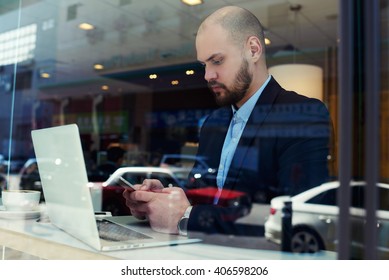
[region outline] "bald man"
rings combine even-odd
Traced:
[[[258,19],[250,11],[234,6],[228,6],[218,10],[206,18],[199,27],[196,39],[197,60],[205,67],[205,79],[220,108],[208,116],[201,128],[198,152],[199,158],[206,158],[210,167],[217,169],[217,176],[206,184],[216,186],[218,191],[213,199],[213,203],[191,206],[182,188],[165,188],[158,180],[146,180],[137,186],[138,190],[134,192],[125,191],[123,195],[133,215],[141,219],[147,218],[154,230],[167,233],[186,235],[196,231],[207,233],[245,234],[244,228],[240,227],[230,217],[238,217],[242,210],[240,205],[221,206],[219,199],[221,193],[225,190],[236,190],[245,193],[253,199],[260,192],[271,190],[278,194],[295,194],[324,182],[328,180],[327,158],[329,153],[330,121],[328,111],[321,101],[305,97],[294,92],[284,90],[268,73],[265,56],[265,47],[263,29]]]

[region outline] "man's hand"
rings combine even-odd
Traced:
[[[145,203],[141,201],[137,201],[131,198],[130,194],[135,191],[132,189],[127,189],[123,191],[123,196],[126,200],[126,206],[129,207],[131,214],[135,217],[142,220],[146,218],[147,213],[137,210]],[[134,187],[135,190],[149,191],[153,191],[156,192],[161,191],[164,187],[160,181],[155,179],[145,179],[142,184],[135,184]]]
[[[177,187],[164,188],[159,180],[147,180],[146,178],[142,185],[138,185],[139,190],[130,192],[126,190],[123,194],[126,200],[126,205],[130,208],[132,215],[138,218],[143,219],[147,217],[153,230],[160,232],[176,234],[178,233],[177,224],[187,208],[190,204],[183,190]]]

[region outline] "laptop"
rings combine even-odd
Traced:
[[[153,231],[147,222],[139,220],[131,216],[115,216],[107,217],[101,220],[96,218],[90,190],[78,126],[74,124],[34,130],[31,133],[36,157],[48,214],[51,223],[57,227],[99,251],[108,251],[160,246],[183,244],[202,241],[198,239],[192,239],[184,236],[164,234]],[[117,239],[118,231],[129,231]],[[106,228],[105,232],[99,234],[99,229]]]

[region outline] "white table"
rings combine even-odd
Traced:
[[[34,219],[22,220],[12,219],[0,219],[0,244],[3,248],[11,248],[42,259],[67,259],[71,260],[90,259],[128,259],[145,260],[150,259],[173,260],[196,260],[213,259],[217,260],[228,259],[264,259],[269,260],[300,259],[336,259],[336,254],[332,252],[323,252],[313,255],[291,254],[277,251],[250,249],[246,249],[201,243],[138,249],[109,252],[100,252],[93,249],[49,223],[38,222]],[[211,238],[217,238],[216,235]]]

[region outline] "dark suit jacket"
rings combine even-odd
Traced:
[[[275,193],[293,195],[322,183],[328,180],[328,166],[327,158],[329,154],[330,133],[332,128],[328,111],[324,104],[318,100],[305,97],[294,92],[284,90],[272,77],[269,83],[262,93],[246,125],[233,158],[223,189],[243,191],[253,198],[258,191],[268,188],[273,189]],[[209,166],[217,169],[219,164],[224,141],[232,115],[231,107],[224,107],[215,111],[206,119],[201,130],[198,151],[198,156],[207,159]],[[224,218],[233,216],[234,212],[240,211],[239,207],[223,207],[212,205],[198,205],[193,207],[188,224],[188,230],[210,233],[242,234],[234,223]]]

